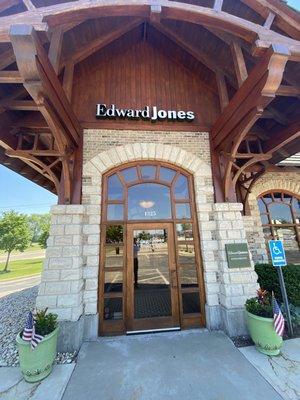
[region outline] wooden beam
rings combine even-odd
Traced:
[[[248,75],[246,66],[244,58],[241,47],[238,43],[234,41],[231,45],[231,50],[233,58],[235,69],[237,79],[239,87],[241,87],[244,81],[247,79]]]
[[[221,111],[223,112],[223,111],[227,106],[229,104],[229,100],[227,88],[225,79],[224,75],[218,72],[216,74],[216,79],[218,90],[220,102]]]
[[[86,20],[90,18],[120,16],[137,17],[145,19],[150,16],[151,5],[148,0],[142,0],[138,2],[135,0],[126,0],[118,3],[114,0],[79,0],[75,2],[67,2],[38,8],[38,11],[31,11],[1,18],[0,41],[9,41],[9,29],[12,24],[28,24],[33,25],[35,29],[46,32],[48,29],[56,26],[65,25],[73,22]],[[217,12],[211,8],[176,2],[168,0],[158,0],[155,5],[161,5],[163,18],[178,20],[194,23],[210,27],[218,26],[220,30],[228,32],[245,40],[250,43],[257,39],[271,43],[283,43],[287,46],[297,45],[298,42],[285,36],[252,22],[236,16],[231,15],[223,11]]]
[[[4,11],[15,5],[18,5],[20,0],[1,0],[0,5],[0,12]]]
[[[2,105],[3,107],[9,109],[9,110],[32,111],[39,111],[39,108],[34,101],[26,100],[15,100],[13,101],[6,103],[8,104],[2,103]]]
[[[288,125],[288,121],[284,114],[283,114],[279,112],[273,107],[270,109],[268,109],[264,110],[264,112],[262,116],[262,118],[271,119],[273,119],[280,124],[284,126]]]
[[[68,61],[65,65],[64,73],[63,78],[63,88],[67,97],[70,102],[72,97],[73,81],[74,69],[74,65],[73,61]]]
[[[0,71],[0,83],[10,83],[14,84],[23,83],[23,79],[19,71]]]
[[[272,133],[272,138],[271,138],[266,142],[264,143],[263,148],[265,153],[273,153],[277,151],[288,144],[289,143],[295,140],[300,138],[300,121],[293,123],[289,126],[287,127],[283,130],[278,131],[276,135]]]
[[[9,49],[5,51],[1,53],[0,54],[0,70],[1,70],[7,67],[13,63],[14,61],[15,63],[15,57],[13,51],[14,50]]]
[[[50,61],[56,74],[58,74],[59,73],[60,63],[61,54],[63,38],[64,33],[62,28],[60,27],[56,29],[52,33],[51,37],[49,50],[48,55]]]
[[[176,44],[184,49],[188,53],[201,63],[211,70],[216,73],[223,73],[223,72],[214,61],[198,48],[189,43],[181,36],[173,30],[167,27],[160,23],[152,24],[156,29]]]
[[[277,90],[276,95],[281,96],[299,97],[300,97],[300,86],[296,86],[280,85],[279,89]]]
[[[65,63],[72,62],[76,64],[80,62],[99,50],[108,45],[126,33],[135,28],[143,23],[143,21],[139,19],[135,19],[121,26],[117,29],[109,32],[91,41],[87,44],[83,45],[76,49],[74,53],[64,58],[61,64],[61,68],[67,64]]]
[[[150,8],[150,22],[153,23],[159,23],[161,19],[162,8],[161,5],[151,5]]]
[[[271,27],[274,21],[275,17],[275,13],[271,12],[270,11],[267,17],[266,21],[265,21],[263,26],[268,29],[271,29]]]
[[[270,48],[268,52],[252,71],[241,87],[233,97],[223,113],[218,119],[212,129],[212,135],[215,147],[219,147],[242,119],[246,116],[249,111],[255,107],[264,110],[269,103],[273,100],[282,80],[283,73],[290,54],[286,48],[278,46]]]
[[[214,0],[214,4],[213,9],[216,11],[221,11],[222,9],[223,4],[223,0]]]
[[[35,11],[36,9],[36,8],[32,2],[31,0],[22,0],[22,1],[26,7],[29,11]]]
[[[300,23],[299,18],[296,13],[291,13],[292,10],[289,11],[288,7],[283,5],[279,1],[275,0],[240,0],[246,5],[251,8],[264,18],[267,18],[270,12],[274,13],[276,17],[276,23],[278,27],[289,35],[297,40],[300,40]]]
[[[59,142],[72,143],[76,146],[81,132],[81,127],[74,113],[55,72],[44,49],[41,44],[33,28],[25,25],[16,25],[11,27],[11,40],[14,50],[19,70],[24,80],[24,86],[38,106],[40,106],[41,112],[49,124],[51,119],[50,115],[56,115],[56,120],[60,120],[58,128],[53,132]],[[52,129],[57,123],[52,121]],[[54,110],[50,113],[49,108]]]

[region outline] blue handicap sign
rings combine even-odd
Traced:
[[[269,243],[270,254],[271,256],[273,266],[278,267],[279,267],[287,265],[287,263],[283,244],[282,240],[270,240]]]

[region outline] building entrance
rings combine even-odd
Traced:
[[[180,328],[178,281],[176,269],[175,250],[175,246],[172,225],[168,223],[160,224],[137,224],[128,226],[128,250],[127,287],[128,292],[127,301],[127,328],[128,332],[140,330],[151,330],[169,328]]]
[[[204,307],[205,299],[197,221],[195,209],[194,192],[192,176],[183,170],[165,163],[145,161],[128,164],[113,170],[103,177],[103,204],[102,208],[99,295],[100,334],[130,333],[140,331],[188,328],[204,325]]]

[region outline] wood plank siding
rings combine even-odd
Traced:
[[[190,71],[178,62],[176,58],[180,57],[181,50],[177,48],[178,54],[171,58],[168,54],[168,49],[163,53],[160,49],[147,42],[143,41],[139,28],[132,32],[128,33],[108,47],[84,60],[75,68],[73,92],[73,107],[83,127],[133,129],[202,130],[209,130],[219,112],[219,103],[217,92],[213,92],[212,88],[203,82],[199,74]],[[168,122],[152,123],[148,121],[112,121],[96,120],[95,115],[96,103],[114,104],[120,108],[127,108],[140,109],[147,105],[152,106],[156,105],[161,108],[171,110],[191,110],[195,112],[197,118],[192,122]]]

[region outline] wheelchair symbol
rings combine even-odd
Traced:
[[[272,250],[275,255],[278,255],[282,253],[281,249],[277,247],[276,243],[274,243],[272,244],[273,248]]]

